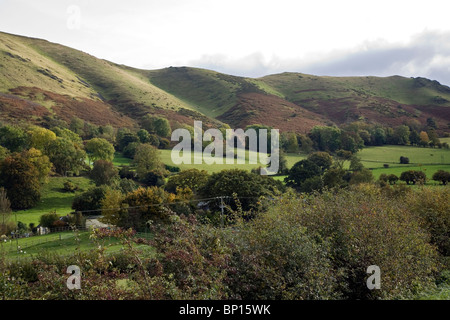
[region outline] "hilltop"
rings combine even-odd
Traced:
[[[204,69],[185,67],[171,67],[158,70],[142,70],[99,59],[87,53],[44,40],[18,36],[0,32],[0,118],[10,122],[27,121],[40,124],[47,116],[68,120],[75,116],[95,124],[110,124],[116,127],[137,127],[145,114],[163,115],[173,123],[192,123],[194,119],[201,120],[208,126],[226,123],[235,128],[253,124],[269,125],[284,131],[306,132],[316,125],[339,125],[356,121],[395,126],[414,119],[424,126],[429,118],[433,118],[441,132],[450,130],[450,88],[435,81],[419,77],[407,78],[399,76],[385,77],[330,77],[309,75],[298,73],[285,73],[256,78],[238,77]]]

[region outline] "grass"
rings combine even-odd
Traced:
[[[237,164],[236,160],[234,164],[226,164],[226,159],[223,160],[224,164],[215,164],[209,165],[204,162],[201,164],[195,164],[194,161],[196,159],[201,159],[203,155],[202,153],[198,153],[192,152],[191,157],[191,164],[174,164],[171,157],[172,153],[172,150],[161,150],[161,158],[163,163],[168,165],[175,166],[179,167],[181,170],[185,170],[195,168],[201,170],[205,170],[209,173],[219,172],[221,170],[238,168],[244,170],[251,170],[257,168],[261,166],[259,158],[258,159],[257,164],[249,164],[249,158],[250,154],[249,151],[246,151],[245,156],[245,164]],[[206,159],[211,159],[211,157],[203,157],[203,162]]]
[[[91,180],[85,177],[50,177],[48,183],[44,185],[41,194],[41,201],[35,208],[15,212],[12,216],[12,219],[16,219],[26,224],[28,226],[31,222],[38,226],[40,216],[43,214],[55,211],[58,215],[64,215],[69,214],[72,210],[71,208],[72,202],[75,196],[80,193],[87,190],[92,184]],[[70,193],[62,192],[64,182],[69,180],[80,188],[74,193]]]
[[[115,238],[104,239],[97,241],[92,240],[90,237],[91,233],[88,231],[79,232],[78,236],[72,231],[66,232],[54,233],[15,240],[12,240],[2,244],[2,248],[7,252],[7,258],[25,257],[29,257],[41,254],[49,253],[61,255],[68,255],[73,254],[76,250],[85,251],[93,250],[100,245],[106,248],[109,253],[117,251],[123,248],[123,246],[119,239]],[[153,250],[152,248],[144,245],[139,245],[138,248],[146,248],[146,250]],[[17,246],[20,246],[21,252],[17,251]],[[149,235],[142,234],[141,237]]]
[[[399,164],[400,158],[401,156],[408,157],[410,161],[410,164],[421,165],[428,165],[445,164],[450,165],[450,150],[446,149],[424,148],[408,146],[390,146],[368,147],[363,149],[357,154],[361,159],[367,168],[376,168],[383,167],[383,164]]]

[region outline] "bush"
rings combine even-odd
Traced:
[[[63,191],[65,192],[69,192],[73,193],[79,189],[79,187],[68,180],[69,181],[64,182],[63,187]]]
[[[422,229],[419,221],[407,203],[399,198],[394,199],[384,194],[376,185],[362,184],[338,192],[325,192],[321,195],[286,198],[272,209],[274,215],[281,221],[292,221],[307,228],[307,235],[324,242],[329,249],[327,255],[332,267],[330,278],[336,278],[337,292],[342,298],[353,299],[386,299],[412,296],[419,290],[433,285],[433,278],[438,269],[438,254],[429,241],[428,233]],[[368,291],[366,284],[367,275],[366,268],[372,265],[378,265],[382,271],[382,290]]]
[[[106,191],[106,187],[94,187],[79,195],[75,197],[72,203],[72,209],[79,212],[88,211],[92,211],[91,214],[95,215],[99,215],[101,207],[101,202],[105,195]]]
[[[111,161],[102,160],[98,160],[94,162],[93,170],[90,173],[90,178],[94,181],[97,186],[110,184],[115,179],[119,177],[118,172],[114,165]]]
[[[409,164],[409,162],[410,162],[408,157],[401,156],[400,159],[400,164]]]
[[[448,182],[450,182],[450,172],[442,170],[439,170],[433,174],[432,178],[434,181],[438,181],[442,183],[443,185],[447,185]]]
[[[421,171],[410,170],[408,171],[402,172],[399,179],[406,182],[407,184],[411,184],[415,185],[416,183],[420,184],[424,184],[425,183],[427,178],[425,173]]]
[[[55,222],[59,221],[60,217],[59,216],[56,212],[50,212],[52,213],[43,214],[40,218],[40,224],[42,227],[49,228],[53,228],[55,223]]]
[[[424,187],[423,189],[415,190],[407,195],[406,200],[408,205],[413,213],[421,219],[424,227],[431,235],[431,242],[436,245],[440,253],[446,256],[450,256],[450,189],[446,188],[436,188]]]
[[[280,216],[276,210],[260,215],[250,222],[235,227],[233,231],[224,232],[224,242],[230,250],[230,257],[227,268],[227,282],[229,287],[231,299],[258,300],[281,300],[330,299],[341,298],[337,288],[336,278],[332,277],[331,261],[327,255],[327,245],[311,236],[299,221],[295,219],[296,213]]]

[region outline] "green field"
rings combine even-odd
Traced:
[[[9,240],[6,242],[2,243],[1,247],[6,253],[9,258],[34,256],[38,254],[42,254],[49,253],[61,255],[70,255],[74,253],[78,250],[84,251],[91,250],[98,248],[99,245],[106,248],[108,253],[116,252],[123,248],[122,242],[115,238],[104,239],[97,241],[90,239],[91,232],[87,231],[82,231],[77,235],[75,232],[67,231],[68,232],[54,233],[15,240]],[[148,238],[150,234],[139,234],[139,237],[144,237]],[[145,246],[136,246],[140,248],[145,248],[152,251],[151,247]],[[18,250],[18,246],[21,248]]]
[[[39,219],[42,214],[48,213],[54,211],[60,215],[64,215],[68,214],[72,211],[71,207],[73,199],[76,195],[85,191],[90,187],[94,185],[88,177],[50,177],[48,183],[44,185],[41,194],[42,194],[40,203],[34,208],[27,210],[15,212],[12,218],[24,223],[28,226],[31,222],[37,226],[39,223]],[[63,185],[65,181],[70,181],[79,188],[75,193],[71,193],[63,192]]]
[[[234,164],[226,164],[226,159],[223,160],[223,164],[215,164],[209,165],[204,162],[201,164],[194,164],[195,159],[202,160],[202,153],[198,153],[192,152],[191,159],[191,164],[174,164],[171,157],[172,153],[172,150],[161,150],[161,158],[164,164],[175,166],[179,167],[181,170],[185,170],[189,169],[194,168],[201,170],[205,170],[209,173],[219,172],[219,171],[227,169],[232,169],[237,168],[245,170],[250,170],[261,166],[259,158],[257,161],[257,164],[249,164],[249,155],[252,154],[248,151],[245,152],[245,164],[238,164],[236,159]],[[203,162],[206,159],[213,159],[208,157],[203,157]]]
[[[382,173],[399,175],[406,170],[419,170],[424,171],[429,179],[427,185],[437,185],[438,182],[431,180],[433,174],[439,170],[450,171],[450,150],[399,146],[382,146],[367,148],[357,153],[365,167],[371,169],[376,180]],[[31,222],[38,226],[40,216],[53,211],[62,216],[72,212],[71,205],[75,196],[95,184],[87,177],[51,177],[48,184],[43,185],[41,201],[35,208],[14,213],[10,218],[24,223],[28,226]],[[27,247],[27,253],[32,254],[45,250],[56,252],[72,252],[78,245],[74,238],[74,233],[61,233],[61,240],[57,234],[35,237],[19,240],[23,247]],[[194,157],[199,155],[193,153],[192,164],[176,165],[183,170],[192,168],[203,169],[210,173],[218,172],[224,169],[238,168],[248,170],[259,167],[260,165],[248,164],[249,152],[246,151],[246,164],[239,164],[229,165],[225,164],[217,165],[193,164]],[[297,162],[306,158],[304,154],[287,154],[286,158],[289,169]],[[64,182],[69,180],[80,188],[74,193],[67,193],[62,190]],[[131,164],[131,160],[117,153],[113,163],[118,166]],[[161,150],[161,157],[164,164],[174,165],[171,159],[171,150]],[[409,158],[411,163],[407,165],[402,165],[398,162],[401,155]],[[84,238],[82,247],[86,249],[91,248],[92,244]],[[275,179],[283,181],[286,176],[276,176]],[[30,245],[30,241],[38,241],[42,242]],[[385,168],[383,164],[389,164],[389,168]],[[18,253],[14,250],[13,255]],[[9,243],[10,247],[15,245]],[[52,237],[56,238],[48,241]]]

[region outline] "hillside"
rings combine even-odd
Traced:
[[[100,59],[83,52],[44,40],[12,35],[0,32],[0,116],[2,120],[15,122],[24,120],[39,123],[48,115],[68,120],[75,116],[96,124],[110,124],[114,126],[136,127],[146,113],[164,115],[172,122],[192,124],[194,119],[201,120],[208,126],[219,125],[223,122],[235,128],[258,123],[272,126],[283,131],[307,132],[315,125],[339,125],[354,121],[363,121],[393,126],[401,124],[407,120],[414,119],[425,125],[428,118],[433,118],[441,131],[450,131],[450,88],[434,81],[423,78],[385,77],[324,77],[295,73],[283,73],[255,79],[234,76],[204,69],[184,67],[173,67],[157,70],[140,70]]]

